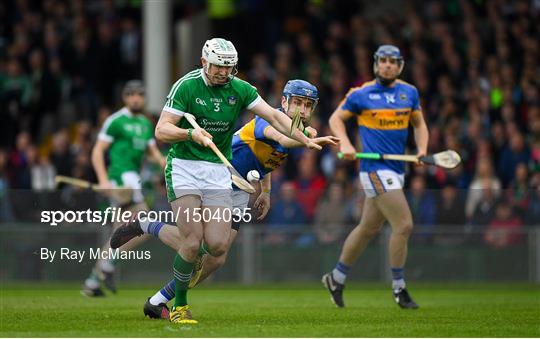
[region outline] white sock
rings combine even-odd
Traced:
[[[162,303],[166,303],[165,304],[169,301],[159,290],[155,295],[151,297],[149,301],[151,305],[157,306]]]
[[[333,269],[332,274],[333,279],[337,282],[341,284],[345,284],[345,281],[347,276],[343,273],[336,269]]]
[[[404,279],[399,279],[397,280],[392,280],[392,289],[397,292],[398,291],[401,289],[405,288],[406,285]]]
[[[151,222],[147,219],[149,218],[144,218],[144,219],[139,221],[139,223],[143,232],[146,233],[148,233],[148,227],[150,223]]]
[[[90,289],[96,289],[100,287],[100,283],[94,279],[90,278],[89,278],[85,280],[85,286]]]
[[[110,273],[114,272],[115,270],[114,264],[109,260],[102,260],[100,264],[100,267],[101,271],[105,272]]]

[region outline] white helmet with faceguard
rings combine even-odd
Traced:
[[[206,41],[202,49],[202,58],[206,60],[210,64],[218,66],[227,67],[233,67],[232,73],[228,76],[230,81],[237,74],[238,54],[234,46],[230,41],[220,38],[213,38]],[[204,70],[208,75],[208,68]]]

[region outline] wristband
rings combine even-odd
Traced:
[[[303,133],[306,137],[309,137],[309,134],[306,128],[304,128]]]
[[[192,136],[193,130],[194,129],[190,128],[188,130],[187,136],[187,140],[191,141],[193,140]]]
[[[264,189],[263,187],[262,192],[265,193],[270,194],[271,193],[271,189]]]

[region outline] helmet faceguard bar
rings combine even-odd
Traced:
[[[313,116],[313,114],[317,106],[318,102],[318,98],[315,98],[302,95],[290,94],[285,96],[287,102],[287,106],[285,112],[286,114],[293,113],[295,112],[289,112],[291,105],[292,99],[296,97],[297,98],[307,99],[313,103],[313,105],[310,109],[309,114],[307,114],[307,118],[302,118],[302,120],[303,124],[307,126],[310,122]]]
[[[401,65],[404,61],[403,62],[403,57],[398,57],[390,55],[375,55],[374,58],[375,62],[379,63],[378,62],[380,58],[388,58],[394,60],[398,63],[399,66],[401,66]]]
[[[306,99],[307,99],[313,102],[312,111],[312,113],[315,109],[318,103],[319,98],[315,98],[307,96],[294,94],[289,94],[291,95],[286,96],[287,100],[290,106],[290,100],[295,97]]]

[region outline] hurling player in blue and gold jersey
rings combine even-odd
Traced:
[[[391,45],[381,45],[374,55],[374,67],[375,79],[351,90],[332,115],[329,122],[332,132],[341,140],[340,149],[346,160],[354,160],[356,151],[346,134],[345,121],[355,117],[358,125],[358,131],[363,147],[362,151],[385,154],[404,154],[409,124],[413,127],[418,157],[426,154],[428,142],[428,130],[420,107],[418,91],[413,85],[397,79],[403,69],[404,61],[398,48]],[[332,300],[338,307],[344,307],[343,290],[348,271],[362,253],[371,239],[379,232],[384,222],[388,221],[392,229],[389,244],[389,257],[393,280],[392,287],[394,300],[401,308],[415,309],[419,306],[412,300],[405,286],[404,267],[406,261],[408,239],[413,227],[412,216],[402,188],[404,184],[404,163],[396,161],[361,160],[360,169],[360,180],[366,194],[362,216],[359,225],[354,228],[346,239],[338,262],[333,271],[323,276],[322,281],[331,294]]]
[[[262,210],[259,219],[263,218],[268,210],[264,206],[269,204],[268,194],[263,194],[270,191],[271,172],[280,166],[287,157],[291,148],[303,147],[304,145],[281,134],[260,117],[256,117],[234,134],[232,147],[233,153],[232,164],[242,176],[246,177],[247,173],[252,170],[256,170],[263,179],[261,183],[261,193],[254,206]],[[318,91],[315,86],[304,80],[289,80],[284,88],[280,110],[291,117],[296,111],[300,114],[303,124],[307,124],[318,102]],[[308,136],[314,138],[312,141],[322,146],[332,144],[331,140],[338,141],[333,137],[316,138],[316,131],[310,127],[306,127],[303,132]],[[233,199],[238,202],[244,200],[242,205],[246,206],[250,196],[241,190],[234,190]]]

